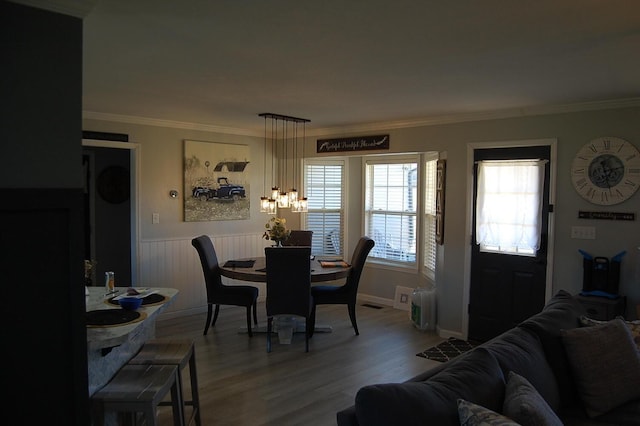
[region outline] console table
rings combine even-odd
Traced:
[[[616,299],[610,299],[605,297],[589,296],[584,296],[578,295],[574,297],[586,308],[589,317],[596,320],[607,321],[613,319],[617,316],[624,316],[626,308],[626,296],[621,296]]]

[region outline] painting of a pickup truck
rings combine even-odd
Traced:
[[[250,218],[250,203],[251,195],[249,146],[243,145],[185,140],[184,163],[184,222],[246,220]]]
[[[205,200],[225,200],[236,201],[246,197],[244,186],[229,183],[227,177],[220,177],[217,179],[218,185],[217,187],[206,187],[198,186],[193,188],[192,194],[194,198]]]

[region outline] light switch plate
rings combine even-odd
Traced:
[[[152,224],[159,224],[160,220],[159,215],[159,213],[153,213],[152,216]]]
[[[596,231],[595,227],[591,226],[572,226],[571,231],[571,238],[576,239],[596,239]]]

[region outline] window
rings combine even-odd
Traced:
[[[381,259],[392,262],[416,263],[417,233],[418,187],[418,165],[417,156],[410,159],[386,159],[376,159],[366,160],[365,217],[365,225],[366,233],[374,239],[375,245],[370,255],[373,258]]]
[[[423,265],[424,271],[429,271],[433,276],[436,268],[436,201],[437,157],[433,158],[428,158],[425,162],[424,172],[425,177],[424,220],[423,228],[424,230],[424,240],[423,245],[424,249],[423,260]]]
[[[534,256],[540,245],[542,201],[542,195],[546,160],[487,160],[478,162],[477,204],[476,209],[476,241],[480,246],[481,251],[503,253],[515,255]]]
[[[344,191],[344,161],[321,161],[313,160],[305,163],[305,189],[308,200],[308,212],[305,216],[306,223],[304,228],[313,231],[312,248],[312,254],[323,255],[321,254],[343,256],[344,214],[344,203],[343,199]]]

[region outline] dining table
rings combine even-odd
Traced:
[[[243,281],[265,283],[267,278],[266,269],[266,260],[264,256],[233,259],[220,263],[220,274],[225,277]],[[312,256],[310,258],[311,266],[311,285],[339,280],[347,277],[351,270],[351,266],[341,258],[333,256]],[[291,317],[274,321],[274,332],[277,332],[281,343],[290,343],[290,336],[288,331],[283,332],[283,327],[292,328],[292,332],[305,333],[305,323]],[[315,333],[332,333],[332,326],[315,323]],[[266,333],[266,327],[262,326],[251,330],[256,333]],[[247,332],[246,326],[240,328],[240,332]]]
[[[263,255],[262,257],[256,257],[233,259],[227,261],[220,264],[220,272],[222,276],[234,279],[251,282],[266,282],[266,259]],[[311,266],[311,284],[332,281],[345,278],[350,274],[351,266],[340,258],[330,257],[313,256],[310,258]]]

